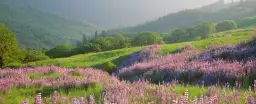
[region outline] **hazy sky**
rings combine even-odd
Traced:
[[[35,7],[44,11],[55,13],[68,17],[90,22],[91,23],[100,26],[104,28],[114,28],[121,27],[138,25],[150,20],[153,20],[157,18],[165,15],[169,13],[178,11],[184,9],[199,7],[218,1],[219,0],[15,0],[23,3],[27,3]]]

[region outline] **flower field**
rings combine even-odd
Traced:
[[[1,98],[0,103],[5,104],[52,104],[94,104],[98,103],[103,104],[145,104],[143,103],[152,104],[186,104],[190,103],[197,104],[215,104],[219,103],[223,104],[230,103],[234,103],[234,99],[238,98],[241,103],[246,103],[253,102],[255,94],[252,90],[253,88],[246,91],[244,90],[235,89],[231,90],[226,86],[222,88],[215,86],[211,87],[195,86],[185,86],[177,85],[175,81],[168,83],[160,84],[162,85],[153,84],[147,81],[137,81],[132,83],[124,81],[121,81],[117,78],[113,76],[110,76],[105,72],[95,69],[66,69],[52,66],[50,67],[46,67],[28,68],[12,70],[13,69],[4,69],[0,71],[1,75],[0,84]],[[31,77],[30,78],[31,74],[36,74],[44,77]],[[55,74],[51,77],[45,77],[49,74]]]

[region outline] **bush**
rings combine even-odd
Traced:
[[[67,57],[71,55],[71,53],[72,47],[68,45],[64,44],[64,45],[57,46],[54,48],[53,48],[46,52],[46,55],[52,58],[56,58]]]
[[[115,64],[111,62],[108,62],[103,65],[104,69],[103,67],[104,71],[105,71],[110,73],[115,71],[116,69],[116,65]]]
[[[43,53],[43,52],[36,50],[27,50],[25,53],[25,59],[22,61],[26,63],[28,62],[32,62],[35,61],[46,60],[50,58]]]
[[[216,31],[219,32],[225,31],[232,30],[237,28],[237,24],[233,21],[225,21],[218,23],[216,26]]]

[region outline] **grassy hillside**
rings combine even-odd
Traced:
[[[195,25],[206,21],[217,22],[225,20],[236,20],[242,18],[253,16],[255,15],[256,11],[255,4],[256,6],[256,1],[247,1],[243,3],[238,2],[234,4],[214,4],[200,8],[188,10],[181,11],[176,13],[172,13],[170,14],[153,21],[145,23],[146,24],[139,25],[135,27],[126,28],[124,29],[118,30],[116,31],[129,32],[135,32],[148,31],[167,32],[172,30],[176,28],[181,28]],[[239,25],[242,27],[245,25]]]
[[[28,63],[36,66],[40,66],[57,65],[63,67],[92,67],[100,65],[110,61],[120,62],[121,61],[123,56],[126,56],[135,52],[142,48],[141,47],[138,47],[134,48],[130,48],[117,50],[102,52],[97,53],[93,53],[78,55],[67,58],[61,58],[53,59],[42,61],[30,63]],[[189,43],[196,47],[197,48],[202,50],[207,48],[209,46],[215,44],[232,44],[237,43],[243,40],[248,40],[249,36],[250,36],[253,29],[240,29],[236,30],[230,31],[214,34],[211,34],[211,36],[217,36],[208,39],[197,41],[188,42],[173,44],[168,44],[162,45],[162,54],[168,53],[174,51],[175,49],[183,47],[185,44]]]
[[[103,64],[107,62],[116,60],[123,56],[125,56],[135,52],[139,50],[140,48],[141,47],[137,47],[135,48],[129,48],[117,50],[101,52],[97,53],[93,53],[77,55],[71,57],[65,58],[61,58],[53,59],[42,61],[37,62],[29,63],[30,64],[38,66],[43,66],[56,65],[62,67],[94,67]]]
[[[42,12],[38,10],[36,10],[30,7],[23,6],[10,4],[5,2],[6,1],[1,0],[0,3],[0,24],[4,24],[5,25],[13,32],[17,35],[18,42],[22,45],[28,48],[40,48],[44,47],[45,48],[52,47],[60,44],[67,43],[75,43],[76,41],[81,39],[82,35],[86,34],[88,35],[92,35],[98,28],[91,25],[82,23],[82,22],[70,20],[51,14]]]

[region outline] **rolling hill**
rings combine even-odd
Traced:
[[[74,44],[76,41],[81,39],[82,35],[87,34],[85,35],[89,35],[94,34],[95,31],[100,29],[100,28],[87,24],[80,22],[81,21],[70,20],[53,14],[45,13],[27,6],[19,5],[14,5],[1,0],[0,7],[0,24],[3,24],[7,26],[12,32],[16,34],[19,44],[26,47],[27,48],[50,48],[60,44],[67,43],[69,43]]]
[[[177,28],[181,28],[189,26],[192,26],[206,21],[217,22],[225,20],[236,20],[242,18],[254,16],[256,12],[256,1],[248,1],[244,2],[237,2],[233,4],[226,4],[217,2],[217,3],[195,9],[185,10],[176,13],[172,13],[153,21],[148,22],[144,24],[138,25],[138,26],[121,29],[113,30],[111,31],[128,32],[135,32],[148,31],[165,32],[169,32],[174,29]]]
[[[102,52],[85,54],[77,55],[71,57],[65,58],[60,58],[45,60],[36,62],[28,63],[28,65],[39,66],[43,66],[56,65],[62,67],[72,67],[70,68],[79,67],[96,67],[105,63],[111,61],[117,64],[119,64],[115,62],[122,62],[125,57],[134,53],[143,48],[141,47],[135,47],[131,48],[128,48],[124,49],[114,50]],[[244,40],[248,40],[251,35],[253,28],[249,28],[245,29],[240,29],[229,31],[213,34],[209,35],[213,37],[203,40],[187,42],[172,44],[165,44],[161,46],[162,50],[161,54],[171,53],[177,49],[182,47],[186,44],[189,43],[199,50],[203,50],[208,48],[209,46],[213,45],[232,44],[236,44]],[[229,35],[232,34],[232,36]]]

